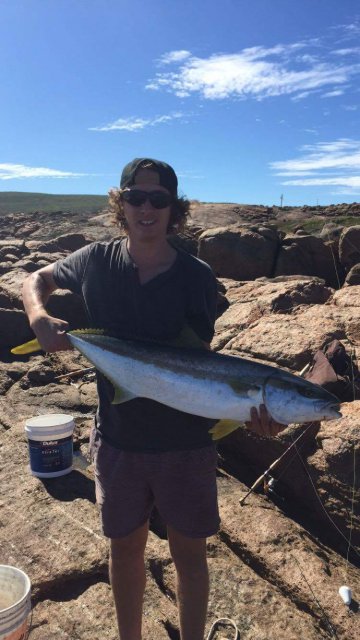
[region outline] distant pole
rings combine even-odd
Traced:
[[[280,199],[280,208],[282,208],[283,204],[283,194],[281,194]]]

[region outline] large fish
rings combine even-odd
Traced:
[[[68,339],[115,387],[113,403],[122,403],[137,397],[149,398],[184,412],[223,421],[214,430],[214,438],[219,437],[232,430],[242,422],[250,420],[250,409],[264,404],[274,421],[285,424],[341,418],[338,399],[321,387],[280,369],[245,359],[197,348],[182,348],[154,343],[117,339],[89,330],[67,332]]]

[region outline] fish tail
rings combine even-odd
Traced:
[[[36,338],[30,341],[15,347],[11,349],[11,353],[15,355],[24,355],[32,353],[37,351],[42,350],[42,348],[40,344]]]
[[[42,350],[42,348],[38,340],[35,338],[23,344],[17,346],[11,349],[11,353],[14,355],[25,355],[36,352]],[[78,334],[95,334],[102,335],[106,332],[102,329],[76,329],[68,332],[68,333],[77,335]]]

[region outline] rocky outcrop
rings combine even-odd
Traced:
[[[272,272],[278,243],[278,238],[276,232],[268,228],[261,227],[254,229],[232,227],[226,228],[213,229],[206,231],[200,236],[198,256],[212,267],[216,275],[225,278],[231,278],[237,280],[252,280],[261,276],[270,276]]]
[[[325,280],[326,284],[333,287],[339,287],[339,274],[340,266],[334,259],[334,254],[331,248],[322,238],[307,235],[286,236],[283,240],[277,256],[275,269],[273,274],[275,277],[279,275],[304,275],[317,276]]]
[[[356,263],[350,270],[346,276],[345,280],[345,284],[348,285],[359,285],[360,283],[360,263]]]
[[[92,240],[92,236],[73,231],[61,237],[22,239],[0,242],[0,448],[3,498],[0,502],[2,562],[19,566],[30,575],[33,587],[33,629],[30,637],[36,640],[88,640],[118,637],[108,581],[108,547],[101,533],[95,500],[93,468],[88,457],[88,442],[97,400],[93,373],[68,378],[59,377],[89,366],[79,353],[37,354],[20,358],[10,357],[9,348],[32,337],[21,303],[22,281],[38,267],[47,264]],[[276,482],[271,493],[250,495],[243,507],[238,503],[252,483],[304,430],[303,426],[291,425],[276,438],[265,439],[242,427],[220,443],[218,482],[222,529],[208,544],[211,584],[207,629],[217,617],[234,617],[240,629],[242,640],[314,639],[336,637],[340,640],[357,639],[356,602],[349,613],[337,594],[346,573],[356,601],[360,584],[357,572],[360,518],[353,506],[353,470],[358,464],[360,398],[342,404],[343,420],[309,426],[306,436],[273,473]],[[338,284],[329,278],[327,258],[316,258],[315,246],[322,250],[326,245],[299,234],[287,239],[273,229],[258,226],[205,231],[198,228],[180,240],[180,246],[195,252],[199,238],[202,258],[213,260],[222,276],[218,286],[223,300],[212,348],[299,372],[312,358],[315,352],[334,338],[339,338],[356,359],[360,353],[360,285],[353,284],[337,290]],[[31,415],[65,412],[75,417],[75,468],[69,476],[43,481],[30,476],[24,423]],[[155,521],[147,549],[147,587],[144,611],[144,636],[161,640],[179,638],[175,596],[174,567],[166,544]],[[263,277],[272,273],[281,244],[311,258],[323,277],[300,274]],[[78,297],[62,290],[51,297],[49,311],[78,327],[86,321]],[[348,567],[346,563],[351,515],[353,527]],[[31,219],[20,219],[17,229],[22,230]],[[256,272],[255,255],[262,265]],[[1,273],[1,259],[7,266]]]
[[[348,272],[349,270],[360,261],[360,225],[358,226],[353,226],[343,230],[339,242],[339,255],[341,263]]]
[[[55,393],[55,385],[40,385],[36,395],[33,388],[20,384],[23,376],[0,405],[2,419],[7,423],[1,436],[2,490],[7,499],[0,502],[2,558],[26,571],[32,580],[33,609],[32,634],[36,640],[47,638],[78,640],[106,637],[116,639],[116,625],[108,581],[108,546],[101,534],[96,506],[92,465],[86,461],[88,436],[93,409],[78,400],[84,383],[77,382],[75,387],[63,381],[57,385],[61,393]],[[329,629],[333,628],[340,640],[357,640],[357,618],[350,615],[336,593],[343,580],[345,559],[309,530],[309,519],[304,526],[285,514],[289,498],[280,511],[270,498],[253,494],[242,507],[239,503],[248,488],[228,471],[231,455],[226,463],[222,452],[218,479],[219,503],[222,522],[219,535],[209,540],[208,549],[211,581],[207,629],[217,617],[230,617],[235,620],[245,640],[275,640],[282,637],[298,640],[299,636],[312,640],[329,637]],[[23,430],[25,419],[35,413],[60,410],[74,415],[76,423],[75,444],[75,471],[68,476],[42,481],[29,475],[27,445]],[[175,600],[175,575],[167,544],[154,531],[150,536],[147,548],[146,561],[148,579],[144,607],[144,632],[147,637],[163,639],[179,637]],[[335,443],[340,433],[320,431],[316,442],[322,442],[331,472],[338,480],[346,480],[339,471],[347,469],[346,450]],[[278,439],[266,442],[247,431],[253,442],[260,465],[273,455]],[[316,452],[300,450],[321,493],[321,465],[315,461]],[[55,370],[79,366],[78,356],[70,353],[50,356]],[[355,593],[360,587],[359,576],[350,563],[347,578]],[[343,443],[354,436],[355,420],[341,436]],[[29,357],[32,368],[41,365],[42,356]],[[277,489],[283,493],[288,466]],[[286,439],[283,435],[276,446],[283,449]],[[299,495],[305,483],[301,477]],[[43,402],[53,396],[53,404]],[[238,452],[232,441],[232,454]],[[289,472],[294,473],[294,461]]]
[[[51,243],[39,244],[19,242],[13,245],[9,245],[8,250],[13,252],[14,259],[2,274],[0,265],[0,349],[13,346],[26,341],[32,337],[27,318],[23,310],[22,297],[22,290],[23,282],[29,274],[34,272],[42,267],[52,263],[89,242],[82,234],[73,234],[60,237]],[[79,297],[68,291],[61,290],[56,292],[50,299],[48,308],[50,313],[69,322],[70,328],[77,328],[81,326],[86,326],[87,320],[83,305]],[[6,245],[0,245],[0,251],[4,255],[8,255]]]

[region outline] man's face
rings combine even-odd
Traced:
[[[171,211],[171,205],[159,209],[153,206],[148,198],[146,201],[138,206],[135,206],[123,200],[124,215],[127,222],[128,232],[129,236],[143,241],[166,237]],[[159,184],[159,176],[157,172],[146,169],[141,169],[136,173],[135,184],[130,187],[130,191],[140,191],[150,193],[155,191],[169,194],[168,190]]]

